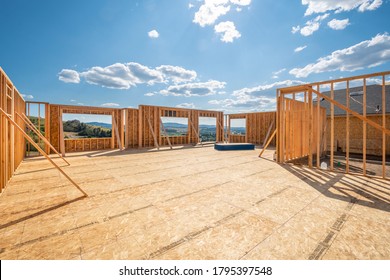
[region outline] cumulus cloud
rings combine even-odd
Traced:
[[[137,84],[145,83],[151,85],[164,82],[163,75],[158,71],[147,67],[138,63],[131,62],[124,64],[120,63],[116,63],[112,65],[103,68],[103,67],[96,66],[84,72],[80,72],[80,76],[85,79],[87,83],[98,85],[109,88],[120,89],[128,89],[133,86]]]
[[[317,16],[317,17],[313,19],[306,22],[305,26],[301,28],[298,24],[298,26],[292,28],[292,32],[293,34],[299,31],[300,31],[301,35],[305,36],[309,36],[319,29],[321,22],[329,16],[329,14],[325,14],[323,15]]]
[[[147,96],[150,97],[150,96],[154,96],[156,94],[154,93],[150,92],[143,95]]]
[[[83,72],[78,72],[73,70],[65,69],[59,73],[66,73],[58,76],[60,80],[66,82],[70,82],[71,77],[77,77],[79,83],[81,77],[88,83],[114,89],[128,89],[137,85],[138,84],[142,84],[153,85],[157,83],[164,83],[171,81],[176,83],[193,81],[197,76],[196,72],[192,70],[188,70],[178,66],[162,65],[153,69],[135,62],[131,62],[127,63],[116,63],[105,67],[95,66]],[[67,79],[64,78],[65,75]]]
[[[250,88],[243,88],[235,91],[230,95],[233,97],[229,98],[220,100],[211,100],[207,103],[214,105],[222,106],[224,108],[243,108],[253,110],[274,110],[276,105],[276,98],[275,100],[276,89],[280,87],[293,86],[293,85],[304,84],[304,82],[295,80],[284,80],[286,81],[281,81],[270,84],[262,85]]]
[[[214,27],[215,33],[220,34],[221,36],[221,41],[224,42],[230,42],[230,43],[234,41],[234,39],[242,37],[241,36],[241,34],[237,31],[235,26],[233,22],[229,21],[225,21],[227,22],[222,22],[218,24]]]
[[[308,6],[305,15],[309,15],[319,13],[324,13],[328,11],[334,11],[337,13],[345,11],[349,11],[357,9],[361,12],[363,12],[377,9],[382,5],[383,1],[381,0],[346,0],[342,1],[326,0],[302,0],[302,4]]]
[[[230,7],[233,6],[237,12],[242,12],[242,7],[251,5],[251,0],[200,0],[202,4],[197,11],[194,16],[193,22],[200,25],[201,27],[205,27],[207,25],[214,25],[217,20],[222,16],[226,14],[233,9]],[[215,33],[221,35],[221,41],[226,42],[233,42],[237,38],[241,37],[240,32],[236,30],[234,23],[230,21],[225,21],[218,24],[214,26]]]
[[[202,27],[205,27],[206,25],[210,25],[214,24],[217,19],[221,16],[226,14],[226,13],[230,11],[230,5],[228,5],[229,1],[230,0],[205,0],[204,4],[203,4],[195,14],[193,22],[198,24]]]
[[[116,103],[103,103],[105,104],[101,104],[100,106],[107,107],[119,107],[120,105]]]
[[[194,103],[182,103],[175,106],[178,108],[183,108],[194,109],[195,107]]]
[[[177,85],[172,85],[165,89],[158,92],[163,95],[182,96],[188,97],[195,96],[206,96],[210,95],[221,94],[219,90],[225,87],[226,83],[214,80],[212,80],[205,82],[193,83],[189,83]]]
[[[159,37],[159,33],[155,30],[152,30],[148,32],[148,35],[149,37],[154,39]]]
[[[342,30],[346,28],[349,24],[349,18],[341,20],[333,19],[326,24],[332,29],[337,30]]]
[[[66,83],[79,83],[80,81],[80,77],[78,72],[73,70],[67,69],[62,69],[61,72],[58,73],[59,79],[60,80]]]
[[[303,45],[305,46],[300,46],[294,49],[294,52],[300,52],[304,50],[306,47],[307,49],[307,45]]]
[[[302,68],[294,68],[288,72],[298,78],[307,76],[313,73],[318,73],[334,71],[348,71],[352,72],[361,69],[378,66],[390,60],[390,36],[386,33],[384,34],[379,34],[369,40],[363,41],[350,47],[332,52],[329,56],[319,58],[315,63],[309,64]]]
[[[199,9],[195,14],[193,22],[198,24],[202,27],[205,27],[207,25],[213,25],[218,18],[228,13],[231,9],[231,4],[236,6],[236,11],[241,11],[241,6],[247,6],[251,4],[251,0],[204,0],[203,4],[201,5]]]
[[[188,70],[181,67],[168,65],[162,65],[158,67],[157,66],[156,70],[161,72],[164,76],[166,78],[176,83],[188,82],[193,80],[197,77],[197,73],[196,72],[192,70]]]

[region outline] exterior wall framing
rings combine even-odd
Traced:
[[[256,112],[250,113],[229,114],[227,122],[227,132],[228,138],[230,143],[242,143],[246,142],[258,145],[264,145],[270,135],[269,131],[274,131],[276,127],[276,112]],[[231,119],[246,119],[246,131],[245,135],[236,135],[231,133]],[[276,145],[276,140],[272,140],[270,144],[272,145]]]
[[[4,189],[17,168],[18,168],[24,157],[25,145],[25,141],[23,135],[17,130],[14,127],[6,117],[1,113],[0,120],[0,193]],[[25,128],[24,121],[17,117],[17,113],[20,114],[25,113],[25,102],[21,95],[0,66],[0,108],[9,115],[11,119],[21,127]]]

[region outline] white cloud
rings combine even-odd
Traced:
[[[73,70],[67,69],[62,69],[60,73],[58,73],[59,79],[60,80],[66,83],[79,83],[80,81],[80,77],[78,72]]]
[[[150,92],[143,95],[147,96],[150,97],[150,96],[154,96],[156,94],[154,93]]]
[[[194,103],[182,103],[175,106],[178,108],[183,108],[194,109],[195,107]]]
[[[168,65],[162,65],[156,68],[156,70],[160,71],[164,76],[165,78],[170,80],[176,83],[188,82],[193,80],[197,77],[197,73],[196,72],[192,70],[188,70],[181,67]]]
[[[195,6],[191,3],[189,3],[188,6],[189,9],[191,9]]]
[[[144,83],[151,85],[155,83],[160,83],[164,82],[163,75],[158,71],[147,67],[138,63],[131,62],[126,64],[118,63],[102,68],[98,66],[93,67],[85,72],[80,73],[80,76],[85,79],[88,83],[98,85],[109,88],[120,89],[128,89],[133,86]]]
[[[218,24],[214,27],[215,32],[218,34],[220,33],[222,42],[232,42],[235,40],[233,39],[239,38],[242,36],[241,35],[236,29],[234,23],[230,21],[225,21],[227,22],[222,22]]]
[[[196,96],[206,96],[210,95],[221,94],[218,90],[223,89],[227,83],[214,80],[211,80],[206,82],[192,83],[183,84],[177,85],[171,85],[166,89],[159,92],[160,94],[168,96],[168,95],[177,96],[183,96],[187,97]]]
[[[301,81],[291,80],[284,80],[286,81],[281,81],[270,84],[262,85],[250,88],[245,88],[235,91],[231,94],[232,98],[230,98],[219,100],[211,100],[207,103],[214,105],[222,106],[224,108],[244,108],[248,111],[249,110],[253,111],[266,110],[275,110],[276,104],[276,99],[275,97],[277,88],[282,87],[290,86],[300,84],[305,84]]]
[[[301,28],[299,26],[295,27],[293,27],[292,32],[295,33],[298,31],[300,31],[301,35],[305,36],[309,36],[319,29],[321,22],[329,16],[329,14],[323,14],[325,15],[318,16],[312,20],[307,21],[305,26]]]
[[[323,13],[329,11],[334,11],[337,13],[344,11],[350,11],[354,9],[358,9],[361,13],[368,10],[374,10],[378,8],[382,5],[383,1],[381,0],[345,0],[341,1],[329,0],[302,0],[302,4],[308,6],[305,15],[309,15],[317,13]]]
[[[298,78],[307,76],[313,73],[319,73],[333,71],[348,71],[352,72],[361,69],[374,67],[382,64],[389,60],[390,60],[390,36],[386,33],[384,34],[378,34],[370,40],[363,41],[348,48],[334,51],[328,56],[319,58],[315,63],[309,64],[302,68],[294,68],[288,72]]]
[[[301,28],[298,24],[297,26],[293,27],[295,26],[292,27],[291,33],[295,34],[296,33],[299,31],[300,31]]]
[[[159,37],[159,33],[155,30],[152,30],[148,32],[148,36],[151,38],[158,38]]]
[[[70,102],[76,102],[76,100],[72,99],[71,98]]]
[[[198,24],[202,27],[205,27],[207,25],[213,25],[218,18],[228,13],[231,9],[230,4],[237,6],[235,10],[240,11],[242,6],[247,6],[251,4],[251,0],[204,0],[203,4],[201,5],[199,9],[195,14],[193,22]]]
[[[226,13],[230,11],[230,5],[226,5],[229,3],[229,0],[205,0],[204,4],[203,4],[195,14],[193,22],[198,24],[202,27],[214,24],[217,19],[221,16],[226,14]]]
[[[79,72],[67,69],[63,69],[60,73],[66,73],[60,77],[60,81],[69,82],[71,76],[78,78],[79,83],[82,77],[87,83],[115,89],[128,89],[137,85],[140,84],[154,85],[156,83],[166,83],[169,81],[176,83],[189,82],[193,80],[197,77],[197,73],[192,70],[188,70],[178,66],[162,65],[153,69],[135,62],[131,62],[127,63],[116,63],[105,67],[95,66],[83,72]],[[64,78],[66,75],[67,79]]]
[[[346,28],[349,24],[349,18],[341,20],[333,19],[326,24],[331,28],[335,30],[342,30]]]
[[[103,103],[105,104],[101,104],[100,106],[107,107],[119,107],[120,105],[116,103]]]
[[[294,49],[294,52],[300,52],[304,50],[306,47],[307,49],[307,45],[303,45],[305,46],[300,46]]]
[[[32,95],[21,94],[22,97],[26,100],[26,99],[29,100],[33,99],[35,97]]]
[[[77,103],[77,105],[81,105],[80,106],[84,105],[84,103]]]

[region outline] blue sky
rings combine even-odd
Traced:
[[[126,0],[62,1],[1,0],[0,65],[27,100],[44,101],[52,103],[127,108],[145,104],[218,110],[222,110],[227,113],[274,110],[276,88],[295,84],[390,70],[390,2],[386,0],[347,0],[343,1],[323,0],[282,1],[268,0],[157,0],[135,1]]]

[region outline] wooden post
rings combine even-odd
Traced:
[[[50,139],[50,105],[46,103],[45,106],[45,135],[44,135],[46,139]],[[46,153],[49,154],[50,152],[50,148],[47,144],[46,146]]]
[[[112,130],[116,131],[115,132],[116,140],[117,138],[118,149],[123,150],[123,148],[121,144],[121,141],[118,128],[117,123],[115,119],[115,114],[113,111],[112,126],[113,124]]]
[[[59,134],[60,140],[59,138],[60,144],[60,151],[62,155],[62,157],[65,157],[65,142],[64,138],[63,123],[63,108],[62,110],[60,106],[59,111],[60,109],[59,116],[59,124],[60,136]]]
[[[114,149],[115,147],[115,133],[114,129],[115,130],[114,126],[115,120],[115,116],[114,112],[111,113],[112,121],[112,127],[111,131],[112,129],[111,135],[112,133],[111,140],[111,149]]]
[[[349,162],[350,144],[350,118],[348,110],[346,113],[346,173],[348,174],[350,169]],[[350,105],[349,86],[349,82],[347,79],[346,96],[346,105],[349,110]]]
[[[308,161],[308,165],[311,169],[313,166],[313,108],[312,91],[310,90],[308,91],[309,113],[309,148]]]
[[[330,151],[330,170],[333,171],[334,169],[334,105],[335,104],[331,103],[331,135],[330,146],[331,144]],[[332,81],[331,86],[331,100],[334,100],[334,84]]]
[[[386,129],[386,98],[385,89],[386,85],[385,76],[384,74],[382,77],[382,125],[383,129]],[[386,135],[383,131],[382,133],[382,177],[385,178],[386,178]]]
[[[139,148],[143,147],[143,134],[144,136],[143,125],[144,120],[143,117],[143,113],[144,109],[143,106],[139,106],[138,115],[138,146]]]
[[[320,166],[320,140],[321,142],[320,135],[321,122],[320,109],[320,98],[317,94],[317,116],[316,141],[317,146],[316,149],[317,153],[316,158],[316,166],[319,170]],[[317,91],[320,91],[319,86],[318,84],[317,87]]]
[[[124,133],[125,137],[124,142],[125,148],[128,149],[129,147],[129,114],[128,109],[125,109],[124,112]]]
[[[365,177],[366,173],[366,158],[367,140],[367,123],[365,122],[363,122],[363,174]],[[363,82],[363,115],[366,119],[367,112],[366,114],[367,109],[366,98],[366,80],[364,77]]]

